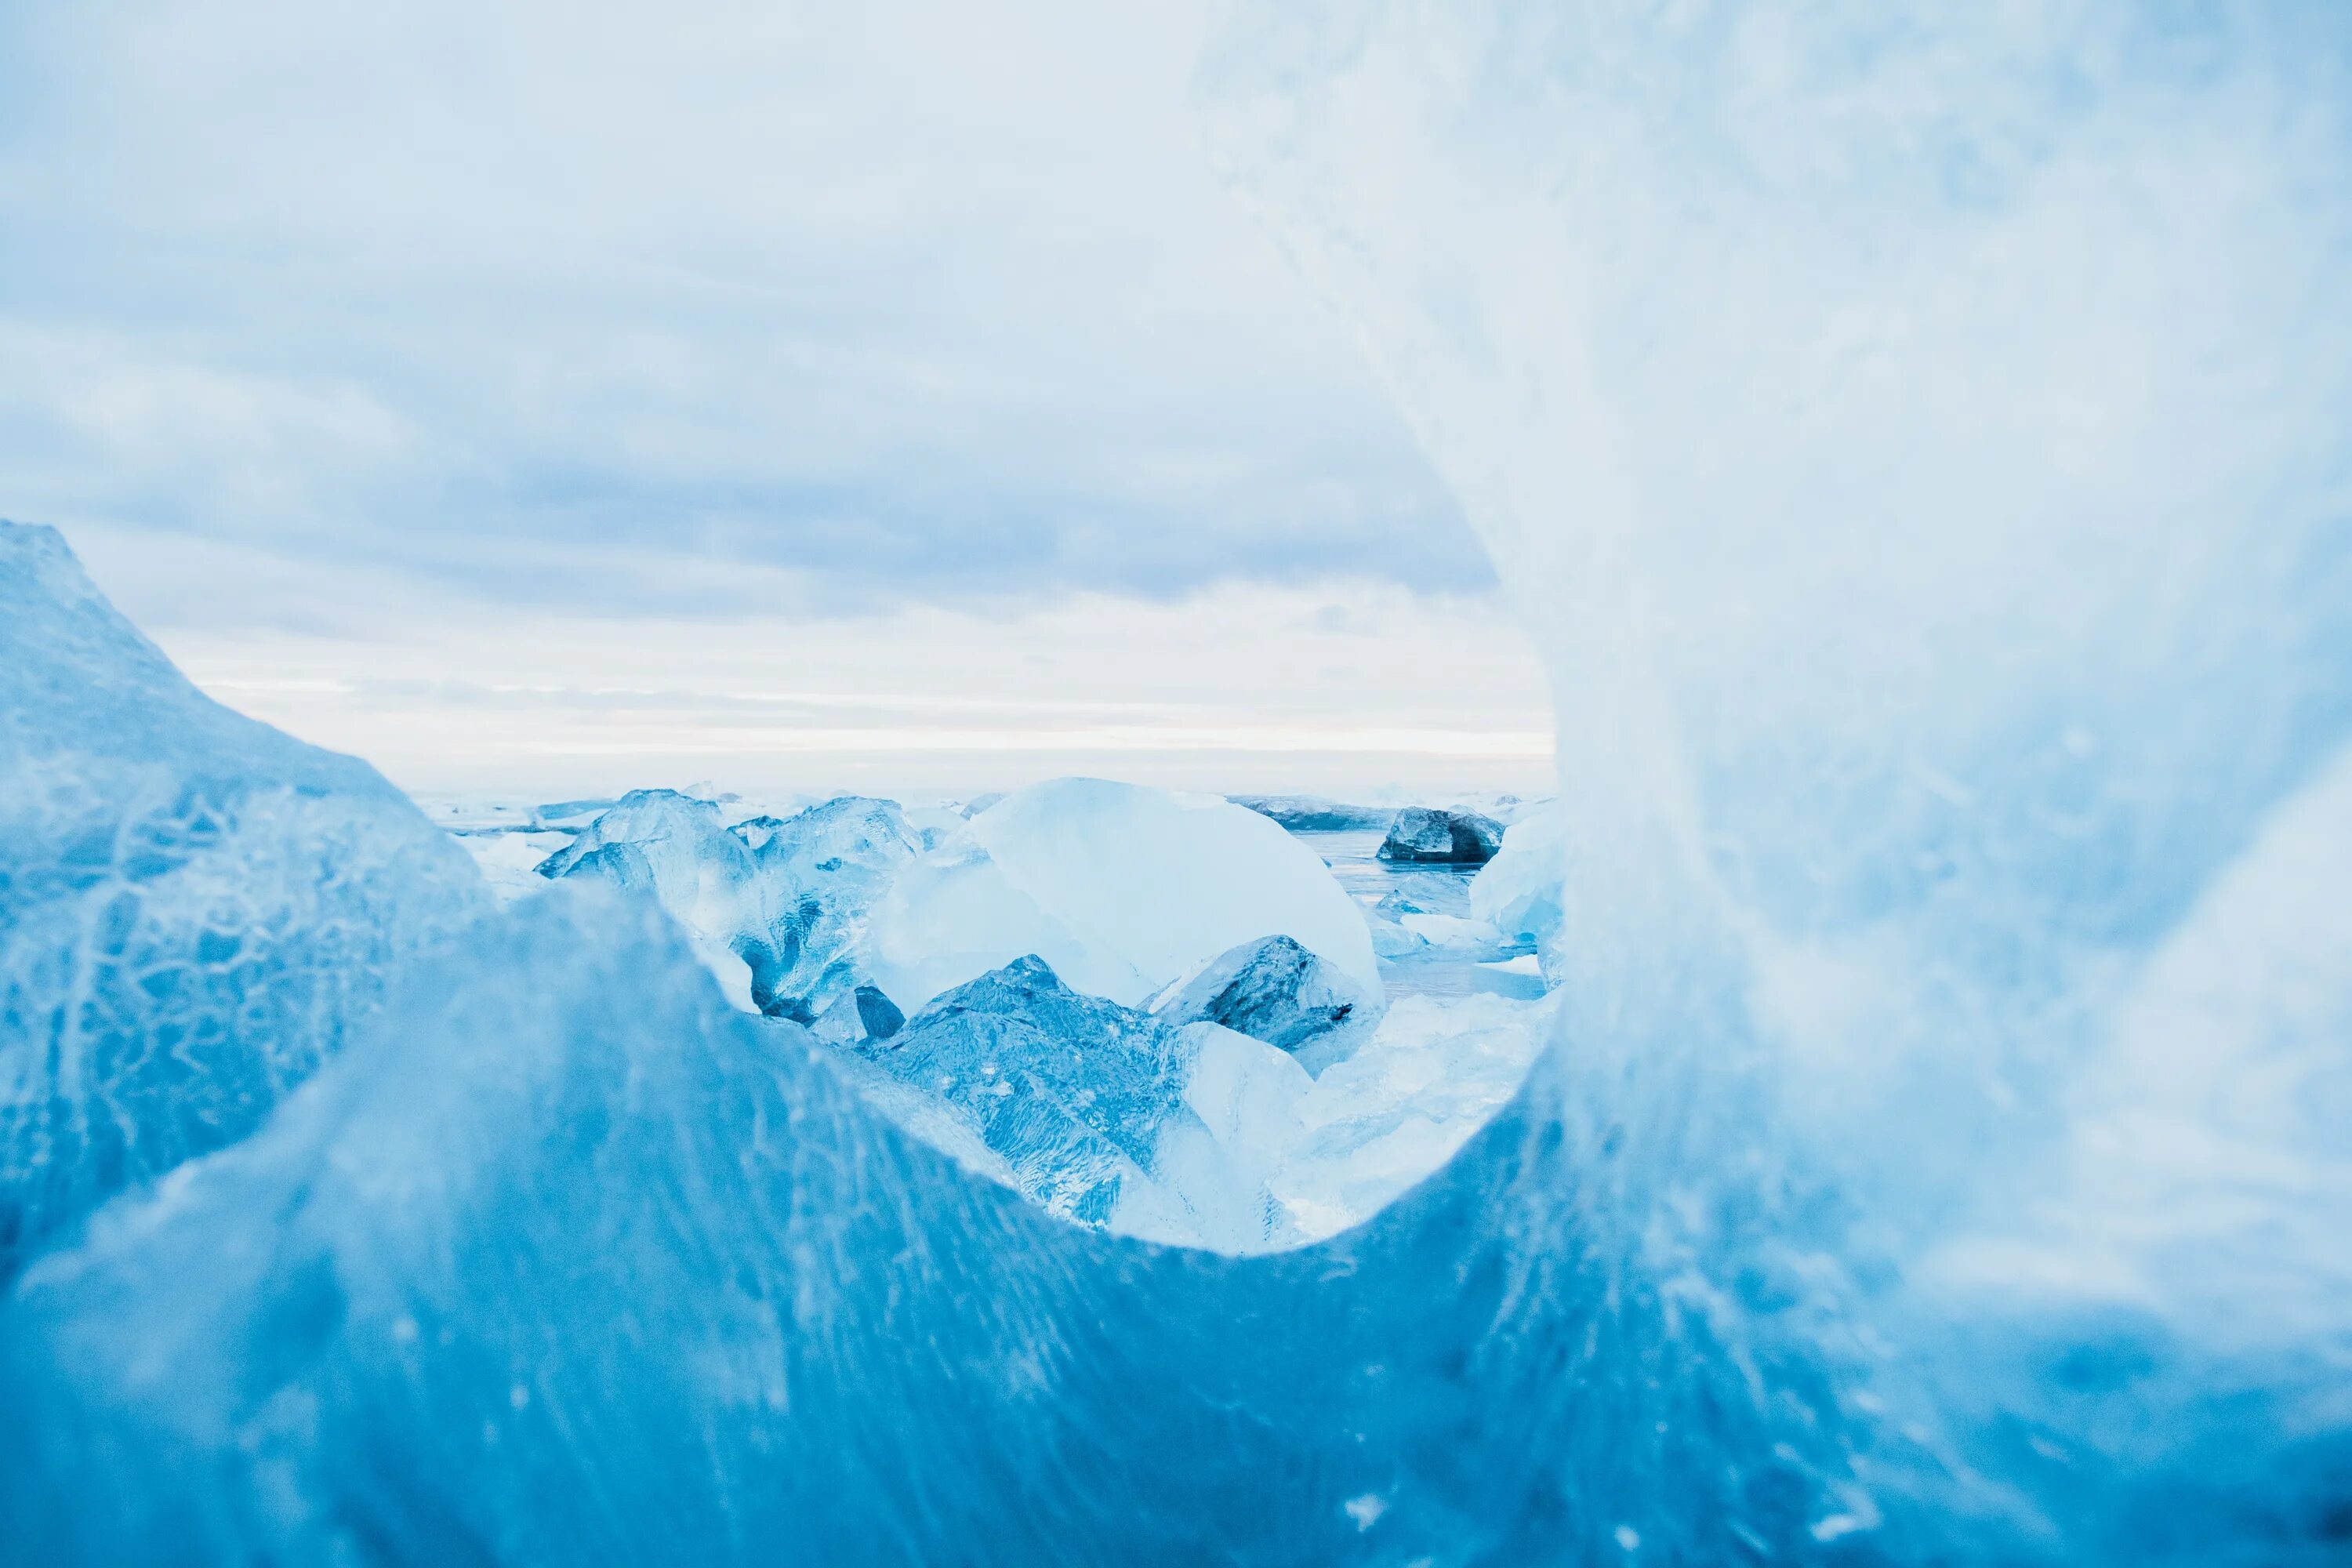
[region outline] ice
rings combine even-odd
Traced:
[[[927,848],[925,837],[891,801],[846,795],[811,806],[786,819],[758,818],[738,825],[733,832],[752,847],[756,877],[767,889],[761,908],[771,910],[771,949],[781,957],[777,971],[762,979],[767,1010],[805,1019],[824,1004],[867,981],[864,954],[868,914],[899,873]]]
[[[2271,908],[2315,910],[2351,818],[2315,795],[2352,728],[2352,562],[2340,426],[2352,402],[2348,23],[2315,10],[1741,5],[1551,7],[1498,2],[1450,7],[1244,7],[1205,72],[1226,167],[1309,279],[1353,325],[1494,556],[1552,672],[1560,751],[1559,1048],[1536,1068],[1523,1113],[1556,1127],[1579,1245],[1615,1250],[1625,1287],[1658,1294],[1613,1325],[1645,1344],[1707,1340],[1706,1357],[1753,1369],[1760,1426],[1709,1443],[1759,1480],[1777,1443],[1784,1516],[1755,1491],[1728,1505],[1714,1545],[1691,1510],[1633,1507],[1627,1458],[1596,1429],[1561,1470],[1595,1532],[1611,1508],[1643,1553],[1712,1561],[1782,1538],[1767,1554],[2087,1561],[2326,1560],[2347,1493],[2352,1352],[2339,1177],[2347,1155],[2257,1084],[2294,1082],[2298,1104],[2342,1099],[2344,971],[2319,981],[2304,938],[2273,927],[2226,960],[2200,951],[2252,856]],[[2284,821],[2320,820],[2290,873],[2264,849]],[[1685,1372],[1623,1399],[1661,1406],[1705,1378]],[[2178,1099],[2147,1087],[2212,1075],[2231,1091]]]
[[[790,1024],[730,1014],[671,923],[573,887],[516,905],[432,963],[252,1135],[111,1205],[16,1280],[0,1331],[0,1539],[26,1561],[1552,1562],[2323,1563],[2341,1560],[2352,1484],[2352,1294],[2347,1285],[2346,847],[2352,842],[2352,549],[2344,510],[2352,341],[2352,24],[2335,7],[1526,5],[1237,7],[1204,73],[1227,165],[1378,360],[1547,654],[1559,719],[1563,882],[1551,996],[1496,1014],[1488,1094],[1546,1039],[1518,1093],[1437,1173],[1319,1246],[1243,1259],[1067,1226],[890,1126],[838,1059]],[[1459,1009],[1402,996],[1368,1045],[1298,1094],[1274,1049],[1192,1026],[1201,1062],[1150,1152],[1171,1173],[1222,1157],[1225,1109],[1321,1123],[1333,1160],[1274,1163],[1286,1209],[1356,1217],[1464,1116],[1351,1115],[1475,1081]],[[47,890],[79,837],[20,737],[67,725],[89,800],[182,744],[185,700],[6,605],[7,845],[9,984],[83,927]],[[297,919],[390,840],[313,819],[278,862],[204,849],[222,897]],[[1082,959],[1129,913],[1016,882],[1017,834],[960,908],[982,918],[1028,905]],[[373,778],[200,708],[189,721],[247,777]],[[1139,905],[1160,867],[1065,857],[1046,866]],[[161,1029],[183,1004],[123,987],[123,1029]],[[1211,941],[1165,977],[1275,928]]]
[[[652,898],[685,928],[698,956],[734,1005],[747,1011],[764,1011],[773,998],[772,981],[782,965],[772,933],[782,913],[775,905],[775,886],[758,878],[751,847],[723,825],[718,804],[667,788],[629,792],[538,868],[546,879],[593,878]]]
[[[901,1006],[913,1009],[942,992],[1032,952],[1075,989],[1132,1006],[1236,944],[1285,934],[1361,985],[1376,1000],[1381,994],[1377,964],[1362,920],[1319,858],[1272,822],[1226,801],[1093,779],[1062,779],[1024,788],[972,816],[963,836],[948,841],[902,873],[871,914],[868,952],[874,981]]]
[[[0,1279],[104,1198],[246,1135],[380,1005],[383,990],[417,954],[488,906],[481,883],[459,849],[364,763],[307,747],[205,699],[105,601],[53,531],[0,521]]]
[[[1322,1070],[1300,1095],[1281,1097],[1293,1124],[1254,1130],[1269,1193],[1284,1206],[1297,1237],[1318,1239],[1361,1222],[1444,1163],[1512,1098],[1549,1035],[1551,1014],[1546,1004],[1487,995],[1440,998],[1415,994],[1394,1001],[1373,1036],[1350,1056]]]
[[[1352,978],[1285,935],[1276,935],[1241,944],[1173,984],[1150,1004],[1157,1016],[1178,1024],[1206,1022],[1220,1025],[1294,1054],[1311,1047],[1327,1057],[1343,1054],[1347,1043],[1377,1022],[1382,1004]]]
[[[1382,859],[1404,863],[1481,864],[1492,858],[1505,833],[1502,825],[1479,813],[1425,807],[1408,807],[1397,814],[1379,851]]]
[[[1557,935],[1562,921],[1561,889],[1566,878],[1567,821],[1558,809],[1534,811],[1507,829],[1498,854],[1477,872],[1468,888],[1469,915],[1514,938],[1533,942],[1540,948]]]
[[[943,1103],[1011,1168],[1020,1189],[1048,1211],[1073,1221],[1155,1239],[1201,1244],[1222,1239],[1229,1251],[1262,1247],[1269,1212],[1255,1186],[1236,1186],[1233,1158],[1186,1102],[1202,1037],[1160,1018],[1069,989],[1043,960],[1030,954],[940,995],[887,1037],[863,1042],[861,1053],[904,1083]]]
[[[849,998],[866,977],[862,957],[866,913],[899,870],[921,853],[924,841],[892,802],[856,796],[836,797],[782,818],[756,814],[729,825],[719,802],[661,789],[631,792],[539,868],[549,878],[592,876],[648,893],[687,930],[702,959],[740,1006],[806,1023]]]
[[[1400,913],[1397,923],[1427,944],[1475,961],[1483,961],[1504,955],[1513,941],[1488,921],[1457,916],[1413,911]]]
[[[1385,831],[1397,814],[1396,807],[1350,805],[1314,796],[1292,795],[1242,795],[1228,796],[1234,803],[1267,817],[1292,832]]]
[[[457,833],[457,844],[472,857],[491,893],[502,905],[540,890],[546,885],[537,872],[540,866],[572,841],[572,834],[551,831],[503,830]]]

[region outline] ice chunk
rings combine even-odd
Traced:
[[[699,957],[734,1004],[750,1011],[765,1011],[773,1004],[775,977],[784,966],[772,933],[780,920],[772,886],[757,879],[751,850],[721,823],[718,804],[667,789],[631,791],[538,868],[549,879],[588,878],[648,896],[685,927]]]
[[[1497,855],[1479,870],[1468,888],[1470,915],[1510,935],[1545,945],[1557,934],[1562,919],[1561,890],[1565,876],[1567,823],[1557,808],[1533,812],[1507,828]]]
[[[860,955],[867,910],[898,871],[920,852],[921,842],[892,802],[840,796],[782,818],[761,815],[726,825],[719,804],[665,789],[630,793],[540,868],[548,877],[591,876],[649,893],[687,929],[703,960],[732,996],[751,1009],[807,1023],[851,992],[864,975]]]
[[[905,1023],[904,1014],[884,993],[875,986],[860,984],[853,990],[853,1003],[866,1038],[887,1041]]]
[[[755,818],[731,830],[752,849],[755,879],[761,884],[769,951],[777,956],[776,966],[761,978],[765,1010],[805,1020],[824,1004],[858,985],[866,976],[863,954],[868,913],[900,872],[925,850],[925,840],[892,801],[845,795],[807,808],[786,819]]]
[[[488,908],[488,895],[464,852],[364,763],[303,745],[205,699],[105,601],[53,531],[0,522],[0,1282],[38,1247],[108,1195],[244,1136],[379,1007],[384,989],[417,954]]]
[[[1505,829],[1492,818],[1477,813],[1411,806],[1398,813],[1379,851],[1381,859],[1403,863],[1482,864],[1492,858],[1501,842]]]
[[[940,995],[889,1037],[864,1041],[860,1052],[908,1085],[946,1103],[1013,1172],[1022,1190],[1050,1211],[1079,1223],[1167,1240],[1196,1241],[1241,1229],[1255,1242],[1265,1232],[1262,1205],[1234,1194],[1232,1162],[1212,1148],[1208,1131],[1184,1101],[1199,1039],[1147,1014],[1073,991],[1032,954]]]
[[[1759,1486],[1725,1516],[1748,1547],[1696,1548],[1691,1512],[1616,1519],[1644,1556],[1817,1555],[2123,1561],[2329,1556],[2352,1436],[2352,1310],[2342,1297],[2341,1188],[2285,1105],[2260,1090],[2146,1106],[2127,1085],[2203,1079],[2176,1052],[2325,1099],[2344,1094],[2344,1053],[2320,1086],[2304,1042],[2341,1016],[2342,976],[2286,1005],[2223,986],[2194,996],[2222,1014],[2178,1029],[2179,954],[2208,974],[2309,975],[2290,932],[2208,918],[2231,866],[2352,739],[2352,537],[2346,521],[2352,24],[2342,13],[1937,6],[1892,22],[1863,6],[1468,4],[1455,6],[1243,6],[1210,69],[1228,169],[1362,339],[1484,538],[1552,674],[1563,793],[1559,1050],[1535,1071],[1529,1107],[1571,1152],[1542,1164],[1657,1302],[1654,1343],[1691,1333],[1757,1375],[1750,1409],[1792,1413],[1718,1445]],[[2315,910],[2333,857],[2309,842],[2264,901]],[[2233,962],[2171,934],[2229,929],[2249,937]],[[2257,1176],[2243,1114],[2289,1152]]]
[[[1271,936],[1237,946],[1168,988],[1150,1004],[1153,1013],[1173,1023],[1212,1022],[1293,1053],[1316,1043],[1331,1048],[1376,1023],[1382,1005],[1350,977],[1286,936]]]
[[[1132,1006],[1224,951],[1267,935],[1287,935],[1379,998],[1378,963],[1357,909],[1318,856],[1271,821],[1224,801],[1091,779],[1064,779],[1026,788],[973,817],[964,837],[946,842],[905,872],[874,910],[868,951],[874,981],[903,1006],[912,1006],[1026,953],[1039,954],[1069,985]]]

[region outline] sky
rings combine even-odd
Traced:
[[[95,5],[23,0],[0,9],[0,516],[58,525],[120,605],[216,697],[319,742],[367,756],[412,790],[561,793],[708,780],[730,787],[970,793],[1076,770],[1198,787],[1421,793],[1533,786],[1548,771],[1549,718],[1535,657],[1502,612],[1484,553],[1352,343],[1213,177],[1190,101],[1203,17],[1194,5],[714,5],[688,19],[648,5],[421,3],[363,9],[256,0]]]

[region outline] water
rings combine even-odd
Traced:
[[[1469,887],[1479,868],[1465,866],[1396,866],[1379,858],[1378,850],[1386,835],[1381,830],[1294,833],[1321,856],[1343,888],[1375,924],[1384,918],[1372,912],[1393,895],[1425,913],[1469,919]],[[1540,976],[1497,969],[1493,963],[1531,951],[1521,943],[1475,954],[1435,947],[1404,959],[1381,958],[1381,977],[1391,996],[1418,995],[1445,998],[1490,994],[1516,1000],[1538,1000],[1545,992]]]

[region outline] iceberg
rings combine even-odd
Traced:
[[[1561,889],[1566,879],[1567,824],[1557,810],[1537,810],[1515,823],[1505,832],[1498,853],[1477,871],[1467,890],[1469,916],[1513,938],[1537,943],[1538,950],[1557,934],[1562,920]]]
[[[1238,946],[1170,986],[1150,1005],[1153,1014],[1177,1024],[1213,1023],[1295,1054],[1309,1047],[1329,1054],[1378,1021],[1382,1003],[1354,980],[1289,937],[1277,934]]]
[[[866,912],[899,869],[920,854],[924,842],[892,802],[853,796],[837,797],[782,818],[761,815],[727,825],[718,803],[663,788],[631,792],[538,868],[547,879],[589,876],[647,894],[680,922],[728,994],[747,1009],[810,1024],[865,980],[862,954]]]
[[[755,878],[763,885],[772,967],[763,973],[755,963],[755,980],[763,1010],[806,1022],[825,1004],[864,985],[868,974],[864,957],[867,918],[899,873],[926,850],[926,838],[895,803],[867,797],[843,796],[808,807],[786,819],[760,817],[737,825],[732,831],[752,849]],[[855,1005],[863,1019],[873,1004],[861,998]]]
[[[1381,859],[1404,863],[1482,864],[1494,857],[1505,833],[1501,824],[1479,813],[1411,806],[1397,814],[1379,851]]]
[[[365,763],[304,745],[206,699],[106,602],[53,531],[0,521],[0,1281],[104,1199],[245,1136],[374,1014],[405,967],[488,909],[489,900],[464,852]]]
[[[1032,954],[939,996],[887,1037],[866,1040],[860,1052],[899,1080],[947,1103],[1012,1170],[1021,1189],[1048,1211],[1073,1221],[1164,1239],[1200,1242],[1204,1210],[1214,1230],[1234,1226],[1223,1162],[1163,1156],[1163,1146],[1187,1139],[1204,1146],[1209,1133],[1184,1100],[1196,1044],[1179,1029],[1141,1012],[1074,992]],[[1245,1204],[1244,1232],[1264,1231],[1258,1205]]]
[[[1223,800],[1092,779],[1062,779],[1024,788],[972,816],[963,832],[903,870],[870,914],[866,951],[872,980],[902,1007],[918,1008],[933,997],[1024,955],[1036,954],[1075,989],[1132,1007],[1239,943],[1286,934],[1378,999],[1381,984],[1369,936],[1354,905],[1317,855],[1270,820]]]

